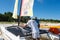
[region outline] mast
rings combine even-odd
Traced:
[[[21,10],[22,4],[22,0],[21,0],[20,5],[20,9],[18,19],[18,27],[20,23],[20,18]]]

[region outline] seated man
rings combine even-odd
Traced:
[[[40,23],[38,22],[40,22],[37,18],[36,16],[34,19],[38,24],[39,29],[40,27]]]
[[[39,38],[40,38],[39,32],[38,23],[34,20],[30,20],[30,18],[28,18],[28,22],[27,22],[26,26],[31,27],[32,31],[32,36],[33,40],[37,40],[35,39],[40,40]]]

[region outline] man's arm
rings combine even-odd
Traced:
[[[20,23],[20,27],[24,28],[28,25],[22,23],[21,25]]]
[[[40,28],[40,24],[38,24],[38,28]]]

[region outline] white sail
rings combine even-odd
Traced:
[[[15,3],[14,7],[13,16],[11,16],[15,19],[17,19],[17,15],[18,5],[18,0],[16,0]]]
[[[34,0],[23,0],[22,3],[21,12],[20,16],[33,16],[33,8]]]

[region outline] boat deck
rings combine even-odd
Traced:
[[[27,27],[28,28],[23,28],[16,26],[11,26],[9,27],[5,27],[7,30],[17,36],[20,35],[20,37],[26,37],[26,39],[32,40],[31,36],[32,34],[31,33],[31,29]],[[48,33],[46,30],[40,30],[40,34],[43,34]],[[7,40],[4,36],[4,35],[1,36]],[[24,35],[23,32],[26,33]],[[27,31],[24,31],[25,29]],[[22,33],[22,29],[23,31]],[[47,35],[46,34],[46,36],[47,36]]]

